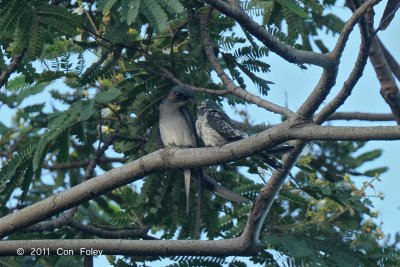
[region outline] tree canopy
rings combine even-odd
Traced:
[[[91,257],[80,252],[83,247],[101,250],[112,266],[143,265],[167,257],[175,263],[170,266],[244,266],[250,262],[267,266],[399,266],[398,236],[390,242],[384,238],[369,193],[389,166],[370,168],[367,163],[381,157],[381,149],[365,149],[368,140],[400,140],[400,128],[396,126],[333,126],[328,123],[337,120],[388,121],[400,124],[399,65],[379,37],[379,32],[388,28],[399,6],[399,0],[389,0],[382,16],[374,26],[374,7],[380,0],[317,1],[313,0],[81,0],[73,1],[51,0],[2,0],[0,4],[0,110],[9,109],[13,116],[9,123],[2,114],[0,121],[0,252],[2,265],[15,266],[22,264],[39,266],[90,263]],[[190,109],[196,115],[196,106],[204,99],[238,108],[239,104],[253,105],[279,119],[280,123],[272,125],[266,120],[261,124],[255,124],[250,113],[241,110],[239,123],[252,137],[219,147],[157,149],[156,141],[158,128],[158,105],[174,85],[186,85],[197,94]],[[305,72],[310,65],[323,69],[318,82],[298,109],[279,105],[267,96],[274,81],[267,76],[272,67],[268,59],[272,52]],[[200,232],[196,228],[197,184],[191,187],[190,214],[184,213],[186,204],[182,174],[184,167],[203,167],[206,172],[225,187],[251,200],[248,204],[230,202],[208,192],[203,192]],[[369,58],[374,68],[382,96],[393,113],[383,114],[337,111],[346,101],[362,75]],[[343,85],[335,85],[349,34],[355,32],[361,39],[354,66]],[[273,170],[256,154],[284,143],[294,146],[293,150],[278,157],[284,168]],[[343,4],[353,15],[344,22],[331,8]],[[337,40],[332,48],[324,42],[328,34]],[[71,257],[61,257],[57,248],[72,252]],[[354,181],[357,176],[367,180],[360,188]],[[382,198],[381,194],[372,190],[374,197]],[[340,88],[335,94],[330,90],[335,86]],[[305,90],[300,82],[296,90]]]

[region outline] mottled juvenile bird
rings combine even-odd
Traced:
[[[187,106],[194,97],[194,93],[190,88],[183,86],[174,86],[169,93],[162,101],[159,107],[159,132],[162,143],[162,146],[167,147],[175,146],[182,147],[198,147],[198,139],[195,128],[194,120],[187,107]],[[239,202],[247,202],[249,200],[223,187],[210,177],[203,172],[201,168],[197,168],[195,169],[184,169],[185,190],[187,201],[186,211],[188,212],[189,205],[189,196],[190,178],[195,179],[202,186],[208,190],[217,194],[228,200]]]
[[[197,133],[203,141],[206,146],[221,146],[228,143],[248,138],[249,136],[239,125],[232,121],[228,115],[219,107],[216,104],[209,100],[203,100],[197,109],[197,114],[196,129]],[[259,154],[267,164],[274,168],[283,170],[283,165],[270,153],[285,153],[293,149],[293,146],[280,146],[266,151],[260,152]]]

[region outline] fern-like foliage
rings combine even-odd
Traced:
[[[317,29],[325,30],[334,34],[339,33],[345,23],[334,14],[325,11],[325,7],[329,7],[335,3],[335,1],[329,2],[324,2],[323,6],[319,1],[313,0],[253,0],[242,3],[244,9],[251,14],[258,16],[262,16],[263,19],[262,24],[268,27],[269,31],[280,40],[289,45],[294,46],[299,37],[302,39],[301,48],[305,50],[312,50],[311,41],[323,52],[326,53],[328,50],[319,38],[314,38],[317,34]],[[281,26],[286,23],[286,29]]]
[[[1,208],[4,208],[5,204],[6,204],[15,188],[22,185],[23,190],[23,194],[26,195],[31,180],[33,176],[32,167],[30,161],[33,157],[34,153],[38,146],[37,144],[32,142],[25,145],[13,158],[6,162],[4,166],[0,170],[0,182],[1,204]]]
[[[223,53],[222,57],[231,74],[244,88],[246,87],[240,73],[235,69],[237,68],[243,73],[250,78],[251,81],[258,87],[260,91],[263,95],[267,95],[269,89],[269,84],[273,83],[260,77],[255,73],[258,72],[265,73],[269,72],[269,65],[258,59],[267,54],[267,50],[251,47],[242,47],[235,51],[235,56],[229,53]],[[240,58],[245,58],[240,63]]]
[[[79,123],[83,120],[81,116],[81,112],[86,102],[75,102],[68,111],[56,114],[54,116],[50,121],[48,128],[39,141],[32,161],[33,169],[37,177],[40,177],[43,162],[46,155],[47,150],[49,149],[49,145],[62,135],[66,130]]]
[[[157,33],[163,32],[167,30],[168,22],[168,16],[171,16],[173,14],[177,14],[182,13],[184,9],[182,4],[177,0],[109,0],[99,0],[99,8],[103,14],[107,14],[112,11],[113,7],[118,6],[117,12],[119,12],[121,22],[124,22],[128,25],[132,25],[137,19],[140,13],[149,21],[150,26],[154,28]]]
[[[22,75],[16,77],[10,81],[6,87],[6,92],[0,92],[0,100],[5,103],[11,108],[18,106],[27,98],[34,95],[41,93],[46,87],[49,83],[46,82],[34,84],[30,84],[26,83],[26,77]]]
[[[47,1],[37,1],[29,0],[17,1],[7,0],[2,2],[0,9],[0,38],[0,42],[8,43],[7,50],[11,55],[20,55],[25,51],[30,58],[36,58],[40,56],[44,46],[50,40],[52,41],[54,37],[64,35],[75,36],[77,33],[77,29],[80,25],[80,21],[79,17],[66,9],[58,6],[50,6]]]

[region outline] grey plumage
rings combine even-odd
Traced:
[[[194,93],[190,88],[183,86],[174,86],[169,93],[162,101],[159,107],[159,132],[163,146],[166,147],[176,146],[181,147],[198,147],[198,139],[193,118],[188,109],[187,106],[194,97]],[[199,167],[195,169],[184,169],[185,190],[187,201],[186,208],[188,212],[189,204],[189,194],[190,180],[191,178],[197,181],[201,187],[202,186],[208,190],[217,194],[228,200],[239,202],[247,202],[247,199],[223,187],[203,172]]]
[[[197,109],[196,131],[199,137],[202,139],[206,146],[221,146],[228,143],[248,138],[249,136],[241,127],[231,120],[229,116],[219,107],[216,104],[209,100],[203,100]],[[294,148],[291,146],[278,146],[280,147],[269,149],[271,150],[260,152],[259,154],[267,164],[276,169],[283,169],[282,165],[271,153],[286,153]]]

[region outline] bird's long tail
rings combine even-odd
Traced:
[[[186,214],[189,214],[189,200],[190,188],[191,170],[189,169],[185,169],[183,170],[184,176],[185,189],[186,199]]]
[[[191,177],[199,183],[201,182],[205,189],[206,189],[218,195],[227,200],[236,202],[243,203],[249,202],[250,201],[246,198],[222,186],[204,172],[201,169],[200,171],[196,171]]]

